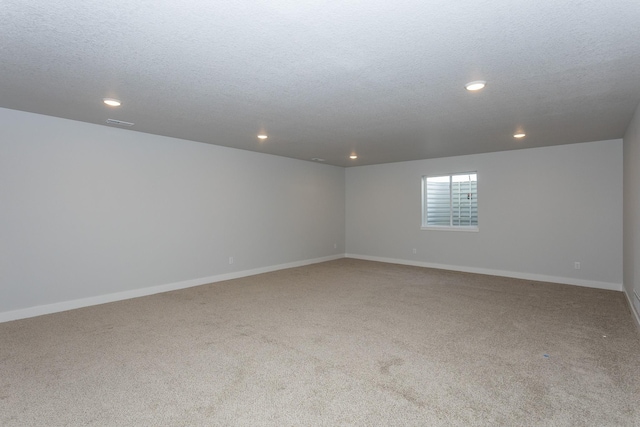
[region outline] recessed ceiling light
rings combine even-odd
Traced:
[[[116,107],[121,105],[121,101],[111,98],[104,98],[103,101],[105,105]]]
[[[359,157],[355,154],[353,154],[349,156],[351,160],[352,159],[356,159]]]
[[[474,81],[466,84],[465,83],[465,88],[470,91],[475,91],[480,90],[484,88],[486,84],[486,81]]]
[[[311,159],[312,161],[319,162],[325,162],[326,160],[322,158],[320,158],[315,157]]]
[[[526,134],[521,132],[517,133],[512,136],[515,138],[522,138],[526,136]]]
[[[268,138],[269,137],[265,134],[259,134],[258,133],[257,138],[263,140]]]

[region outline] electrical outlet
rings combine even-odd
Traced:
[[[581,267],[580,262],[574,262],[574,269],[579,270]]]
[[[234,257],[229,257],[229,263],[230,265],[234,263]]]
[[[412,252],[413,250],[413,254],[417,254],[417,249],[415,248],[413,248]]]
[[[334,249],[337,249],[337,245],[338,244],[334,243]]]

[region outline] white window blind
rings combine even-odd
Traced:
[[[422,227],[428,227],[469,228],[478,229],[478,210],[477,173],[470,172],[431,177],[427,176],[423,177],[423,216]]]

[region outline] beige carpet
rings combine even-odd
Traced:
[[[345,259],[168,293],[0,324],[0,426],[517,426],[640,426],[640,338],[622,293],[568,286]]]

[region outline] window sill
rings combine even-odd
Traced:
[[[479,232],[478,226],[453,226],[455,227],[447,226],[423,226],[420,230],[431,231],[433,230],[438,231],[452,231],[473,232]]]

